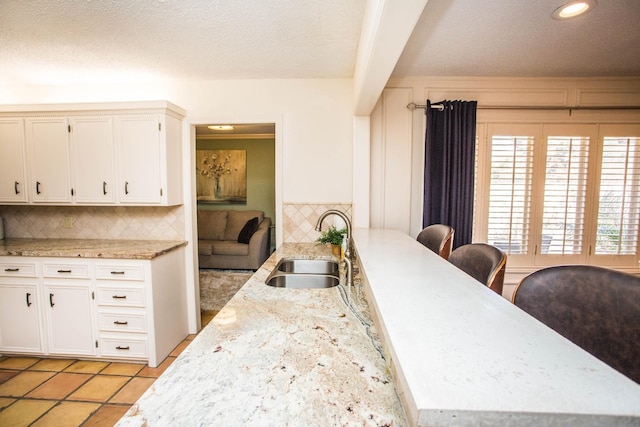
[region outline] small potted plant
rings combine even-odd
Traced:
[[[330,226],[328,230],[321,232],[321,236],[316,240],[317,243],[322,244],[331,244],[332,248],[332,253],[339,256],[340,254],[343,237],[343,235],[347,233],[347,228],[338,229],[334,226]]]

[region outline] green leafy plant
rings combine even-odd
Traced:
[[[317,243],[324,244],[329,243],[333,245],[338,245],[338,246],[342,244],[342,235],[347,233],[347,228],[338,229],[334,226],[330,226],[328,230],[321,233],[321,235],[316,241]]]

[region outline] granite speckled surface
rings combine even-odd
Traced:
[[[403,426],[408,424],[386,361],[382,356],[381,348],[357,283],[350,289],[339,286],[327,289],[290,289],[270,287],[263,283],[280,258],[331,258],[329,249],[315,244],[283,244],[248,281],[167,370],[146,392],[119,422],[117,426],[183,426],[204,425],[255,426]]]
[[[0,256],[24,256],[47,257],[128,259],[151,259],[177,248],[186,245],[187,241],[143,240],[114,240],[92,239],[13,239],[0,240]]]

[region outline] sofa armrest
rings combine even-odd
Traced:
[[[255,267],[256,271],[270,255],[270,245],[271,232],[270,228],[271,224],[271,220],[269,217],[265,217],[259,225],[258,229],[252,236],[249,242],[249,254],[250,264]]]

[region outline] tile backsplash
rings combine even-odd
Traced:
[[[285,203],[283,206],[283,222],[284,226],[283,233],[283,241],[289,243],[305,243],[314,242],[321,234],[314,229],[317,221],[321,214],[327,210],[332,209],[336,209],[342,211],[350,218],[352,218],[352,205],[348,204],[306,204]],[[334,225],[334,221],[340,217],[333,215],[326,218],[323,224],[323,230],[326,230],[330,225]]]
[[[4,230],[5,238],[66,238],[77,239],[184,240],[184,206],[162,207],[144,207],[100,206],[85,207],[77,206],[30,206],[0,206],[0,216],[4,221]]]
[[[150,207],[96,206],[87,207],[75,206],[30,206],[0,206],[0,216],[4,221],[4,230],[5,238],[47,238],[157,240],[184,240],[185,231],[184,206],[164,207]],[[352,206],[348,204],[326,204],[288,203],[283,205],[283,242],[305,243],[314,242],[320,235],[314,229],[317,219],[326,210],[335,209],[345,212],[348,217],[352,217]],[[334,224],[338,216],[329,216],[323,224],[323,230]]]

